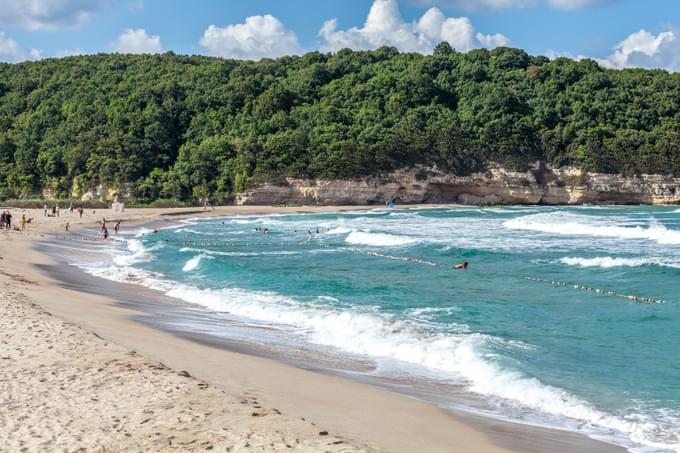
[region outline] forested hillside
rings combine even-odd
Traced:
[[[417,164],[434,165],[453,174],[468,174],[493,161],[518,169],[539,158],[555,165],[577,165],[589,171],[631,174],[652,173],[680,175],[680,74],[645,70],[606,70],[589,60],[579,61],[529,56],[521,50],[505,48],[458,53],[441,43],[431,56],[399,52],[392,48],[357,52],[346,50],[333,54],[310,53],[303,56],[253,62],[168,54],[143,56],[107,54],[0,65],[0,198],[33,195],[48,187],[60,197],[77,196],[100,184],[111,188],[128,187],[139,200],[169,199],[194,200],[207,195],[223,200],[251,185],[288,176],[340,178],[378,174]]]

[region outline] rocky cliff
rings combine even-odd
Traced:
[[[435,169],[418,168],[396,172],[387,176],[348,180],[300,179],[287,179],[285,185],[264,184],[237,196],[237,203],[244,205],[298,204],[315,205],[350,205],[383,204],[388,200],[397,197],[405,204],[424,203],[457,203],[474,205],[501,204],[680,204],[680,178],[657,175],[644,175],[626,178],[621,175],[586,173],[574,168],[549,168],[540,162],[525,172],[512,172],[497,166],[491,166],[486,173],[478,173],[467,176],[456,176],[443,173]]]

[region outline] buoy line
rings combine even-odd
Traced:
[[[432,266],[443,266],[443,265],[429,261],[416,258],[395,256],[389,255],[380,254],[376,252],[364,252],[357,250],[352,250],[356,253],[371,256],[384,258],[397,261],[408,262],[412,262],[425,265]]]
[[[550,284],[550,285],[575,289],[586,292],[592,292],[603,295],[613,297],[617,297],[625,299],[635,303],[656,304],[660,304],[669,303],[665,300],[633,295],[624,294],[614,291],[598,288],[594,288],[576,284],[572,284],[555,280],[549,280],[533,277],[524,277],[524,279],[531,281]],[[375,252],[365,252],[358,250],[352,250],[356,253],[371,256],[379,257],[387,259],[405,262],[413,262],[438,267],[445,267],[445,265],[415,258],[386,255]]]
[[[555,280],[549,280],[533,277],[524,277],[526,280],[548,284],[561,287],[571,288],[586,292],[593,292],[607,296],[623,298],[632,302],[650,304],[661,304],[668,302],[664,300],[640,296],[623,294],[615,291],[589,287],[577,284],[572,284]]]

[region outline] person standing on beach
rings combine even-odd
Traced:
[[[82,207],[80,207],[78,208],[79,216],[82,220],[83,213],[84,211]]]
[[[103,235],[105,240],[108,239],[108,231],[106,227],[104,227],[103,230]]]
[[[106,231],[107,231],[106,223],[106,219],[104,218],[103,217],[101,231],[99,232],[104,233]]]
[[[5,215],[5,222],[6,228],[7,230],[11,230],[11,223],[12,215],[10,211],[6,211],[8,212]]]
[[[20,219],[20,224],[21,230],[25,230],[26,220],[25,214],[22,214],[21,218]]]
[[[69,222],[66,222],[65,227],[65,231],[68,232],[69,232],[70,224]]]
[[[118,235],[121,221],[117,221],[114,226],[114,231],[116,235]]]
[[[47,217],[48,215],[48,208],[46,203],[44,206],[44,216]]]

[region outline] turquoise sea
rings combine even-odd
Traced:
[[[89,273],[116,280],[131,281],[155,288],[195,306],[198,311],[223,313],[254,329],[253,339],[276,331],[271,338],[292,349],[312,348],[328,357],[371,364],[356,370],[375,378],[412,384],[427,382],[443,406],[452,400],[448,389],[457,389],[459,407],[506,419],[582,432],[641,452],[680,451],[680,211],[675,207],[533,207],[377,210],[337,214],[249,216],[184,221],[153,234],[148,230],[129,231],[110,246],[108,258],[86,264]],[[469,262],[467,270],[453,270],[454,263]]]

